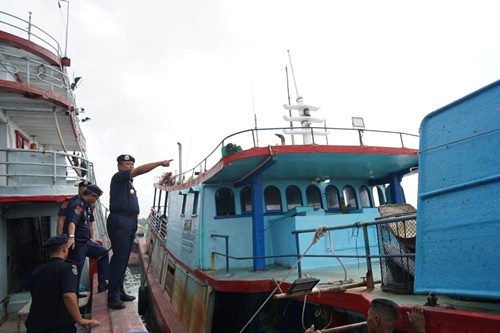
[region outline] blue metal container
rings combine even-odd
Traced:
[[[499,80],[426,116],[422,122],[420,132],[419,185],[417,224],[415,293],[433,293],[464,297],[500,299],[500,101],[500,80]]]

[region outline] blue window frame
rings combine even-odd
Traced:
[[[268,186],[264,191],[264,196],[265,208],[266,212],[282,212],[281,196],[278,188],[274,186]]]
[[[346,209],[351,210],[358,209],[358,202],[356,197],[356,193],[353,187],[349,185],[348,185],[343,188],[343,194],[345,202],[346,208]]]
[[[252,208],[251,187],[249,186],[245,186],[241,191],[240,193],[241,209],[242,214],[248,214],[252,212]]]
[[[329,185],[325,188],[326,202],[327,206],[327,210],[340,210],[341,206],[340,205],[340,197],[338,189],[333,185]]]
[[[363,186],[360,187],[359,192],[360,199],[362,208],[372,208],[373,206],[373,204],[371,198],[370,193],[367,187],[363,185]]]
[[[217,191],[215,195],[216,211],[216,216],[222,216],[235,215],[235,210],[234,193],[231,189],[227,188],[222,188]]]
[[[296,186],[295,185],[287,186],[286,193],[287,209],[290,210],[298,206],[302,206],[302,198],[300,189]]]
[[[311,206],[316,210],[322,209],[323,204],[322,206],[321,194],[320,190],[317,186],[313,185],[309,185],[306,189],[306,193],[307,203],[308,206]]]

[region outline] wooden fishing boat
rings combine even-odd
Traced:
[[[298,99],[296,105],[285,105],[285,109],[298,111],[299,116],[285,115],[285,121],[300,125],[242,131],[224,138],[211,154],[190,170],[176,174],[167,173],[159,177],[154,185],[155,203],[150,215],[148,239],[140,242],[141,262],[145,284],[139,296],[140,311],[149,314],[158,332],[301,332],[312,324],[323,332],[335,332],[363,326],[371,299],[388,298],[398,303],[400,314],[397,331],[412,332],[406,313],[416,304],[425,305],[426,332],[500,332],[500,294],[497,286],[500,257],[494,249],[499,245],[498,228],[500,144],[498,101],[500,80],[428,115],[422,122],[420,136],[365,129],[361,118],[353,118],[353,128],[324,128],[321,119],[310,116],[317,108]],[[401,179],[418,171],[419,180],[418,211],[406,202]]]

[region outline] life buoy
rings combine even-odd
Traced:
[[[163,176],[160,182],[160,185],[163,185],[167,183],[170,179],[172,175],[172,173],[170,172],[166,172]]]

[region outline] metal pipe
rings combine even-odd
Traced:
[[[179,141],[178,143],[179,151],[179,175],[178,184],[181,184],[183,182],[182,165],[182,145]]]
[[[366,281],[360,281],[362,282],[351,283],[339,285],[328,287],[324,287],[318,288],[316,287],[310,291],[301,292],[289,294],[285,293],[283,294],[279,294],[273,295],[274,299],[281,299],[313,294],[317,294],[326,292],[335,291],[344,291],[348,289],[366,286],[367,285]],[[381,283],[381,279],[374,282],[377,283]]]

